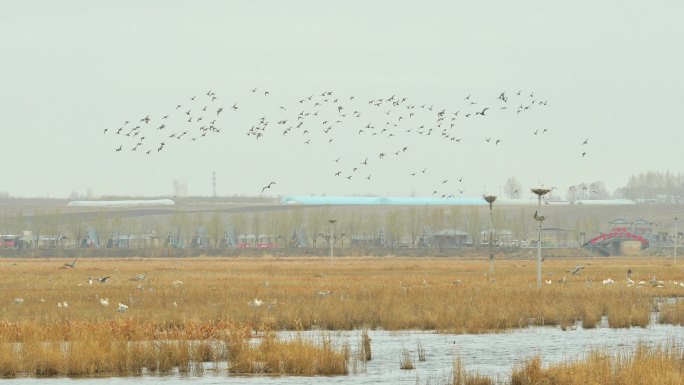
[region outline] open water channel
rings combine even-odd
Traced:
[[[503,381],[507,380],[513,367],[526,359],[538,355],[542,356],[542,365],[580,357],[594,348],[610,351],[631,351],[639,342],[653,346],[662,345],[670,342],[680,344],[684,341],[684,326],[653,324],[646,328],[610,329],[605,322],[594,329],[561,330],[557,327],[533,327],[497,333],[452,335],[418,331],[389,332],[385,331],[369,331],[372,349],[372,360],[365,364],[357,363],[356,372],[344,376],[316,377],[281,376],[238,376],[227,373],[224,366],[212,371],[213,364],[207,364],[207,370],[203,376],[181,375],[93,378],[78,379],[62,378],[17,378],[0,382],[24,384],[114,384],[121,385],[144,384],[250,384],[254,385],[287,384],[435,384],[450,376],[454,358],[460,356],[467,370],[488,375]],[[315,340],[326,334],[339,344],[348,342],[354,353],[361,342],[361,331],[337,332],[311,331],[302,334]],[[415,370],[400,370],[400,359],[404,350],[409,351],[414,360]],[[424,349],[426,360],[420,363],[418,359],[418,340]],[[288,332],[282,332],[285,337],[293,334]]]

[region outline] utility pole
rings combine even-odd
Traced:
[[[539,222],[538,233],[537,256],[537,288],[540,289],[542,280],[542,260],[541,253],[542,231],[542,225],[544,218],[541,214],[541,200],[543,195],[547,194],[551,189],[541,188],[535,188],[530,190],[538,196],[538,209],[535,213],[534,219]]]
[[[674,230],[675,234],[674,241],[674,264],[678,263],[677,262],[677,245],[678,241],[677,222],[678,218],[676,216],[674,219]]]
[[[498,197],[491,195],[486,195],[482,198],[489,204],[490,223],[489,230],[489,249],[490,271],[490,275],[494,275],[494,265],[493,242],[492,236],[493,230],[493,203]]]
[[[330,246],[330,259],[331,263],[333,262],[334,250],[334,225],[336,221],[337,220],[331,219],[329,220],[330,226],[329,244]]]

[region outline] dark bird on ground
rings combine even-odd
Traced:
[[[271,182],[266,186],[262,188],[262,194],[266,189],[270,189],[272,185],[276,184],[276,182],[272,182],[274,181]]]
[[[106,283],[106,281],[111,277],[109,276],[104,276],[106,277],[99,278],[95,277],[94,279],[100,282],[101,283]],[[92,277],[88,279],[93,279]]]

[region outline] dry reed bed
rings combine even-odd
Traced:
[[[0,311],[5,321],[15,323],[28,322],[47,325],[75,322],[97,323],[115,320],[133,320],[133,329],[187,324],[210,329],[217,323],[246,324],[256,329],[291,330],[318,328],[336,330],[363,328],[408,329],[435,329],[460,333],[469,332],[480,333],[536,324],[569,326],[579,319],[590,328],[603,316],[608,316],[611,327],[646,326],[655,297],[684,296],[684,288],[670,282],[684,278],[682,270],[658,259],[602,259],[544,262],[545,278],[554,281],[540,290],[535,289],[534,262],[497,260],[495,277],[487,276],[488,264],[482,261],[460,261],[444,259],[342,258],[332,263],[326,259],[261,259],[201,259],[79,260],[76,269],[62,269],[63,260],[3,260],[0,266]],[[665,288],[625,286],[626,268],[633,268],[635,280],[649,280],[653,275],[667,283]],[[570,275],[564,271],[577,264],[586,265],[582,276]],[[87,283],[88,276],[112,276],[107,283]],[[602,285],[601,281],[609,276],[617,282],[613,285]],[[125,313],[117,313],[118,302],[129,306]],[[146,281],[132,281],[136,274],[146,273]],[[109,306],[101,306],[100,299],[109,299]],[[567,276],[567,284],[557,283],[562,276]],[[58,308],[58,303],[67,302],[69,308]],[[23,303],[14,304],[16,298],[24,299]],[[260,306],[250,305],[257,298]],[[160,327],[166,332],[174,328]]]
[[[531,359],[513,371],[510,382],[511,385],[533,385],[537,384],[580,385],[592,384],[601,385],[631,385],[640,384],[679,385],[684,384],[684,351],[673,343],[663,347],[649,347],[639,344],[633,352],[624,352],[617,354],[610,354],[600,351],[592,351],[584,358],[552,365],[547,368],[543,368],[539,357]]]
[[[670,343],[659,347],[649,347],[643,344],[638,344],[632,351],[626,350],[612,354],[598,350],[590,351],[585,357],[543,367],[541,358],[537,356],[529,359],[513,369],[510,377],[505,383],[512,385],[629,385],[684,385],[684,351],[680,345]],[[452,374],[451,378],[442,382],[457,385],[493,385],[502,381],[482,374],[469,372],[458,356],[454,361]]]
[[[254,331],[249,328],[230,325],[212,331],[210,338],[194,339],[200,335],[191,327],[188,332],[175,327],[166,334],[145,327],[133,334],[129,333],[128,324],[112,322],[104,324],[75,323],[66,328],[52,325],[44,330],[37,330],[35,326],[21,325],[5,325],[0,342],[0,376],[11,377],[18,375],[45,376],[84,376],[162,374],[174,372],[200,374],[206,369],[204,363],[213,362],[213,369],[218,368],[220,362],[225,362],[229,371],[235,373],[257,373],[303,375],[323,375],[346,374],[350,356],[349,346],[334,347],[329,338],[322,336],[320,341],[303,338],[298,335],[289,340],[268,332],[254,343]],[[55,331],[54,335],[46,335],[45,331]]]

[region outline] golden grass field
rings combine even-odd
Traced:
[[[650,312],[659,307],[658,298],[684,296],[684,269],[667,259],[623,258],[552,259],[544,261],[544,279],[552,282],[536,290],[535,261],[497,259],[495,275],[489,275],[489,261],[439,258],[309,258],[265,258],[119,259],[78,259],[75,268],[63,267],[65,259],[4,259],[0,261],[0,375],[122,375],[172,370],[200,371],[202,362],[227,362],[229,370],[236,373],[345,374],[351,355],[349,346],[334,346],[327,341],[281,340],[272,333],[279,330],[422,329],[454,333],[482,333],[534,325],[559,325],[566,329],[581,321],[585,328],[595,327],[602,316],[607,316],[610,327],[647,326]],[[684,320],[684,305],[662,305],[661,321],[680,325]],[[580,277],[565,272],[576,265],[585,265]],[[626,270],[632,269],[635,286],[626,286]],[[249,338],[257,335],[263,338],[263,344],[249,344]],[[110,276],[104,284],[88,278]],[[654,277],[663,283],[658,287],[648,282]],[[116,310],[120,302],[128,307],[123,313]],[[607,277],[616,281],[611,285],[601,284]],[[143,281],[136,279],[137,274],[145,274]],[[565,276],[566,284],[558,283]]]

